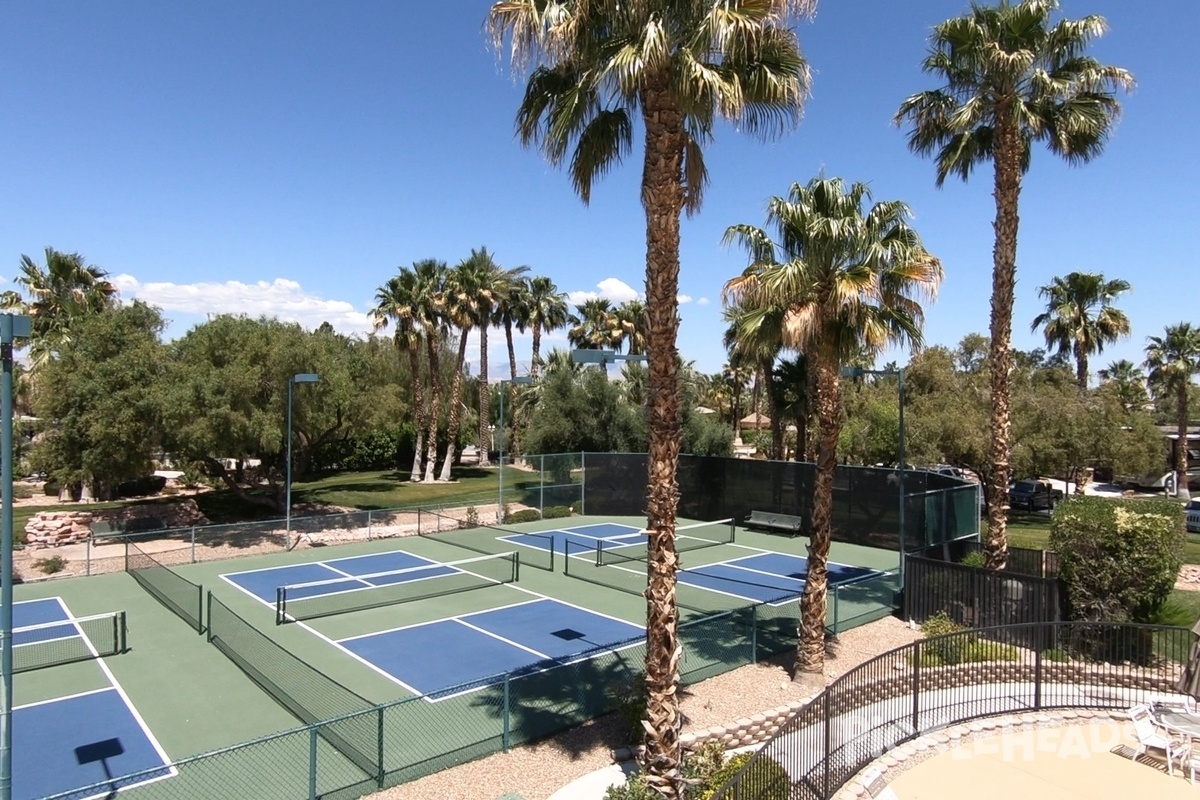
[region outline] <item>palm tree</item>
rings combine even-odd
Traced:
[[[26,255],[22,255],[19,264],[20,274],[13,280],[28,296],[28,300],[20,292],[9,290],[0,294],[0,309],[12,310],[31,317],[30,365],[35,371],[49,361],[64,347],[70,344],[72,321],[83,315],[102,312],[113,307],[117,300],[117,289],[107,278],[108,273],[99,267],[86,264],[84,257],[77,253],[66,253],[47,247],[44,252],[45,264],[44,269]]]
[[[566,327],[569,317],[566,294],[559,292],[557,287],[548,277],[536,276],[529,280],[526,300],[529,312],[528,320],[532,333],[532,358],[531,375],[536,379],[541,363],[540,351],[542,334]]]
[[[1115,92],[1132,87],[1134,78],[1123,69],[1104,65],[1084,54],[1088,45],[1106,31],[1106,21],[1097,15],[1050,25],[1050,15],[1058,6],[1057,0],[1025,0],[988,7],[973,4],[970,13],[935,26],[923,70],[944,80],[943,88],[914,94],[902,103],[894,120],[910,122],[908,145],[916,154],[935,155],[938,187],[951,174],[966,180],[976,165],[993,162],[995,210],[990,335],[991,440],[989,456],[987,565],[1000,570],[1007,564],[1007,494],[1010,478],[1012,366],[1011,340],[1018,232],[1018,202],[1023,174],[1028,170],[1034,142],[1044,141],[1051,152],[1073,163],[1085,163],[1100,154],[1120,111]]]
[[[775,361],[783,348],[782,327],[785,310],[782,306],[751,306],[744,297],[742,302],[733,304],[725,309],[724,316],[729,325],[723,337],[723,343],[731,359],[739,358],[754,367],[754,390],[752,403],[756,416],[756,434],[761,428],[762,415],[759,411],[764,393],[767,399],[767,416],[770,421],[772,441],[769,457],[776,460],[782,457],[783,431],[775,401],[777,396],[769,388]]]
[[[1046,309],[1033,320],[1030,331],[1043,330],[1047,347],[1056,349],[1059,354],[1072,353],[1076,363],[1076,377],[1080,389],[1087,389],[1089,374],[1089,356],[1103,352],[1105,346],[1129,335],[1131,330],[1128,316],[1111,304],[1117,297],[1130,289],[1130,283],[1121,279],[1105,280],[1103,274],[1072,272],[1063,278],[1055,277],[1050,284],[1040,287],[1039,295],[1047,300]]]
[[[458,347],[449,410],[447,447],[438,480],[450,481],[460,424],[462,407],[461,396],[465,367],[466,349],[470,333],[481,321],[483,314],[480,304],[480,299],[489,280],[489,267],[486,260],[473,251],[471,257],[463,260],[446,274],[444,314],[446,321],[458,331]],[[483,452],[487,447],[480,447],[480,458],[484,459]],[[480,442],[486,441],[481,437]]]
[[[742,356],[737,353],[731,353],[729,361],[723,366],[721,376],[729,387],[732,395],[731,414],[731,425],[736,436],[740,433],[739,423],[742,417],[742,399],[747,384],[752,378],[752,371],[746,365]]]
[[[510,418],[507,422],[512,431],[511,439],[509,445],[510,454],[514,460],[520,455],[519,428],[521,415],[517,400],[517,364],[513,336],[514,327],[523,334],[529,325],[528,287],[529,280],[523,274],[528,271],[528,267],[521,266],[508,271],[506,282],[497,298],[494,320],[504,328],[509,362],[509,383],[508,388],[511,412]]]
[[[702,147],[711,140],[716,120],[724,117],[750,133],[774,134],[797,122],[808,87],[808,71],[791,24],[794,13],[812,11],[816,0],[503,0],[492,5],[487,24],[497,48],[509,41],[514,64],[536,63],[516,119],[521,143],[538,147],[554,165],[563,163],[569,151],[572,185],[587,204],[594,180],[620,162],[633,148],[635,119],[641,115],[644,153],[640,195],[646,218],[646,274],[649,444],[647,505],[648,549],[645,775],[654,789],[671,799],[683,793],[678,696],[678,611],[675,603],[677,470],[680,435],[680,400],[676,373],[680,223],[682,212],[699,210],[707,177]]]
[[[421,332],[417,324],[415,301],[417,294],[416,274],[411,269],[401,268],[398,273],[377,289],[375,297],[376,305],[371,314],[376,329],[386,327],[390,318],[396,321],[394,341],[399,352],[407,354],[412,380],[416,429],[414,457],[410,477],[410,482],[419,482],[422,476],[421,469],[428,411],[425,404],[424,387],[420,367],[420,356]]]
[[[432,482],[434,478],[441,399],[440,352],[445,324],[447,264],[432,258],[413,263],[414,274],[412,303],[414,319],[424,332],[429,372],[429,391],[426,420],[425,461],[424,481]]]
[[[841,425],[840,374],[843,365],[860,354],[878,355],[889,344],[906,343],[917,349],[922,343],[923,310],[917,298],[934,298],[943,276],[940,261],[926,251],[917,232],[908,225],[909,209],[900,201],[883,201],[863,210],[871,195],[865,184],[845,185],[841,179],[815,178],[805,186],[794,183],[787,198],[773,197],[768,203],[768,225],[778,232],[778,240],[773,242],[766,231],[746,224],[728,227],[724,241],[739,244],[749,253],[750,265],[742,275],[727,282],[723,294],[726,302],[754,309],[784,308],[781,336],[784,346],[808,354],[815,375],[819,437],[807,574],[802,599],[796,673],[822,674],[824,665],[828,551],[832,532],[833,487]]]
[[[1107,383],[1113,384],[1118,399],[1126,413],[1145,407],[1148,398],[1145,383],[1145,375],[1139,367],[1127,359],[1122,359],[1110,363],[1108,367],[1100,370],[1099,374],[1102,384]]]
[[[568,342],[577,349],[605,349],[614,348],[622,341],[619,326],[614,324],[613,319],[615,311],[610,301],[606,298],[598,297],[589,299],[575,306],[576,313],[570,317],[571,327],[568,332]]]
[[[628,354],[645,355],[646,337],[646,310],[645,303],[637,299],[624,302],[614,310],[612,321],[616,338],[615,349],[619,350],[623,348]]]
[[[1158,398],[1174,398],[1176,406],[1177,442],[1174,465],[1176,496],[1183,499],[1189,499],[1187,437],[1189,415],[1188,398],[1195,376],[1200,375],[1200,330],[1189,323],[1183,322],[1165,328],[1163,337],[1151,336],[1145,349],[1149,385]]]

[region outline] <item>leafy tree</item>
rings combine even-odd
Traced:
[[[1007,490],[1011,475],[1011,340],[1018,234],[1018,203],[1022,178],[1030,165],[1033,145],[1039,141],[1071,163],[1085,163],[1101,153],[1119,112],[1117,91],[1133,87],[1133,77],[1125,70],[1104,64],[1085,54],[1089,44],[1105,32],[1106,24],[1101,16],[1049,23],[1057,0],[1023,0],[990,6],[973,4],[968,15],[945,21],[934,28],[923,70],[945,81],[942,88],[914,94],[902,103],[894,120],[910,123],[908,146],[919,155],[935,157],[938,187],[952,174],[966,180],[974,167],[990,161],[994,168],[995,230],[990,336],[991,428],[988,537],[984,547],[989,567],[1004,568],[1007,557]]]
[[[1033,320],[1031,331],[1042,327],[1047,346],[1055,349],[1061,354],[1071,353],[1076,363],[1076,378],[1080,389],[1087,389],[1089,374],[1089,356],[1103,352],[1104,346],[1130,334],[1129,318],[1112,304],[1117,297],[1130,290],[1130,283],[1120,279],[1106,280],[1102,274],[1071,272],[1063,278],[1055,277],[1050,284],[1039,287],[1039,295],[1046,299],[1046,309]]]
[[[649,358],[649,438],[647,645],[647,734],[644,764],[651,785],[670,799],[683,794],[678,703],[678,612],[675,601],[676,553],[674,543],[680,422],[679,389],[676,380],[680,217],[700,207],[707,175],[702,153],[718,118],[732,120],[745,131],[770,133],[797,121],[808,84],[808,71],[789,23],[794,13],[812,11],[816,0],[764,0],[752,3],[715,0],[506,0],[493,4],[487,22],[497,48],[508,40],[515,64],[536,63],[516,120],[522,143],[536,144],[553,164],[561,164],[571,151],[570,173],[575,189],[586,204],[594,182],[633,149],[635,116],[640,115],[644,129],[641,192],[647,231],[646,291],[647,351]]]
[[[159,311],[137,300],[131,304],[72,320],[72,338],[59,341],[57,357],[42,366],[35,408],[37,415],[52,422],[31,455],[32,465],[65,485],[84,485],[97,499],[114,499],[119,483],[144,477],[153,470],[152,457],[160,441],[164,363],[164,350],[159,338],[164,326]]]
[[[1176,432],[1179,445],[1175,449],[1175,480],[1176,496],[1185,499],[1190,497],[1188,482],[1188,450],[1186,446],[1189,415],[1189,396],[1195,376],[1200,375],[1200,329],[1182,321],[1175,325],[1167,326],[1163,336],[1150,336],[1145,351],[1149,386],[1156,396],[1174,399],[1176,408]]]
[[[636,452],[643,448],[646,437],[645,421],[639,409],[621,401],[619,386],[606,379],[600,370],[587,369],[577,375],[568,370],[548,370],[538,385],[540,391],[535,409],[527,416],[528,424],[524,437],[528,452],[548,454],[586,451],[597,452]]]
[[[1110,388],[1127,412],[1144,409],[1148,399],[1145,381],[1145,375],[1139,367],[1127,359],[1123,359],[1109,363],[1108,367],[1100,370],[1101,388]]]
[[[45,267],[38,266],[28,255],[22,255],[19,266],[20,272],[14,281],[25,293],[9,290],[0,294],[0,308],[27,315],[31,318],[30,361],[35,371],[47,363],[72,342],[74,323],[80,318],[114,308],[118,289],[107,279],[108,273],[98,267],[86,264],[84,257],[77,253],[66,253],[47,247],[45,251]]]
[[[765,230],[742,224],[727,228],[725,242],[737,242],[749,252],[750,264],[741,276],[726,283],[724,294],[727,303],[743,303],[753,308],[782,308],[782,344],[809,356],[815,377],[819,437],[807,575],[801,601],[800,637],[796,663],[797,673],[824,674],[829,547],[832,535],[833,486],[842,421],[840,369],[857,356],[878,354],[891,343],[905,343],[918,350],[922,342],[923,311],[919,299],[935,297],[943,275],[940,261],[925,249],[917,232],[908,225],[909,209],[900,201],[883,201],[864,209],[871,196],[867,187],[859,182],[848,186],[839,178],[816,177],[806,185],[793,184],[787,197],[772,197],[768,202],[768,225],[778,232],[774,241]]]

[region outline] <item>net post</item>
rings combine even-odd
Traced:
[[[276,624],[281,626],[284,622],[286,601],[286,588],[282,586],[276,588]]]
[[[317,746],[317,726],[312,724],[309,728],[309,796],[310,800],[317,800],[318,796],[317,789],[317,768],[318,762],[317,755],[318,751]]]
[[[731,518],[729,524],[729,536],[728,543],[735,543],[736,539],[737,518]]]
[[[124,547],[124,571],[129,573],[129,550],[130,544],[128,540],[123,541]]]
[[[206,639],[211,644],[214,638],[211,620],[212,620],[212,608],[214,600],[213,594],[210,590],[207,595],[207,605],[205,618],[208,620],[208,624],[206,628]]]
[[[513,571],[512,569],[513,582],[519,582],[520,572],[520,554],[514,550],[513,555]]]
[[[85,551],[85,560],[86,564],[85,569],[85,576],[91,576],[91,559],[92,543],[90,534],[86,542]]]
[[[603,545],[603,540],[598,540],[596,544],[595,566],[599,567],[603,566],[603,553],[602,549]]]
[[[118,652],[123,653],[128,652],[127,637],[127,624],[126,613],[123,609],[114,619],[115,630]]]
[[[202,584],[197,584],[196,588],[197,592],[197,622],[196,629],[198,634],[203,635],[206,630],[206,626],[205,622],[208,618],[205,614],[205,594]]]
[[[192,526],[190,533],[190,537],[191,553],[190,557],[191,563],[196,563],[196,527]]]

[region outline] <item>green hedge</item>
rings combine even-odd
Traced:
[[[1172,591],[1182,562],[1185,539],[1184,516],[1180,504],[1169,500],[1134,500],[1075,496],[1061,503],[1052,515],[1049,544],[1059,554],[1060,576],[1065,583],[1070,618],[1078,620],[1102,622],[1152,622]]]

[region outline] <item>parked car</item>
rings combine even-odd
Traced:
[[[1185,505],[1186,523],[1186,530],[1190,533],[1200,533],[1200,499],[1192,499]]]
[[[1014,483],[1009,489],[1009,505],[1011,509],[1032,512],[1042,510],[1051,510],[1064,498],[1064,491],[1053,487],[1050,482],[1042,480],[1022,480]]]

